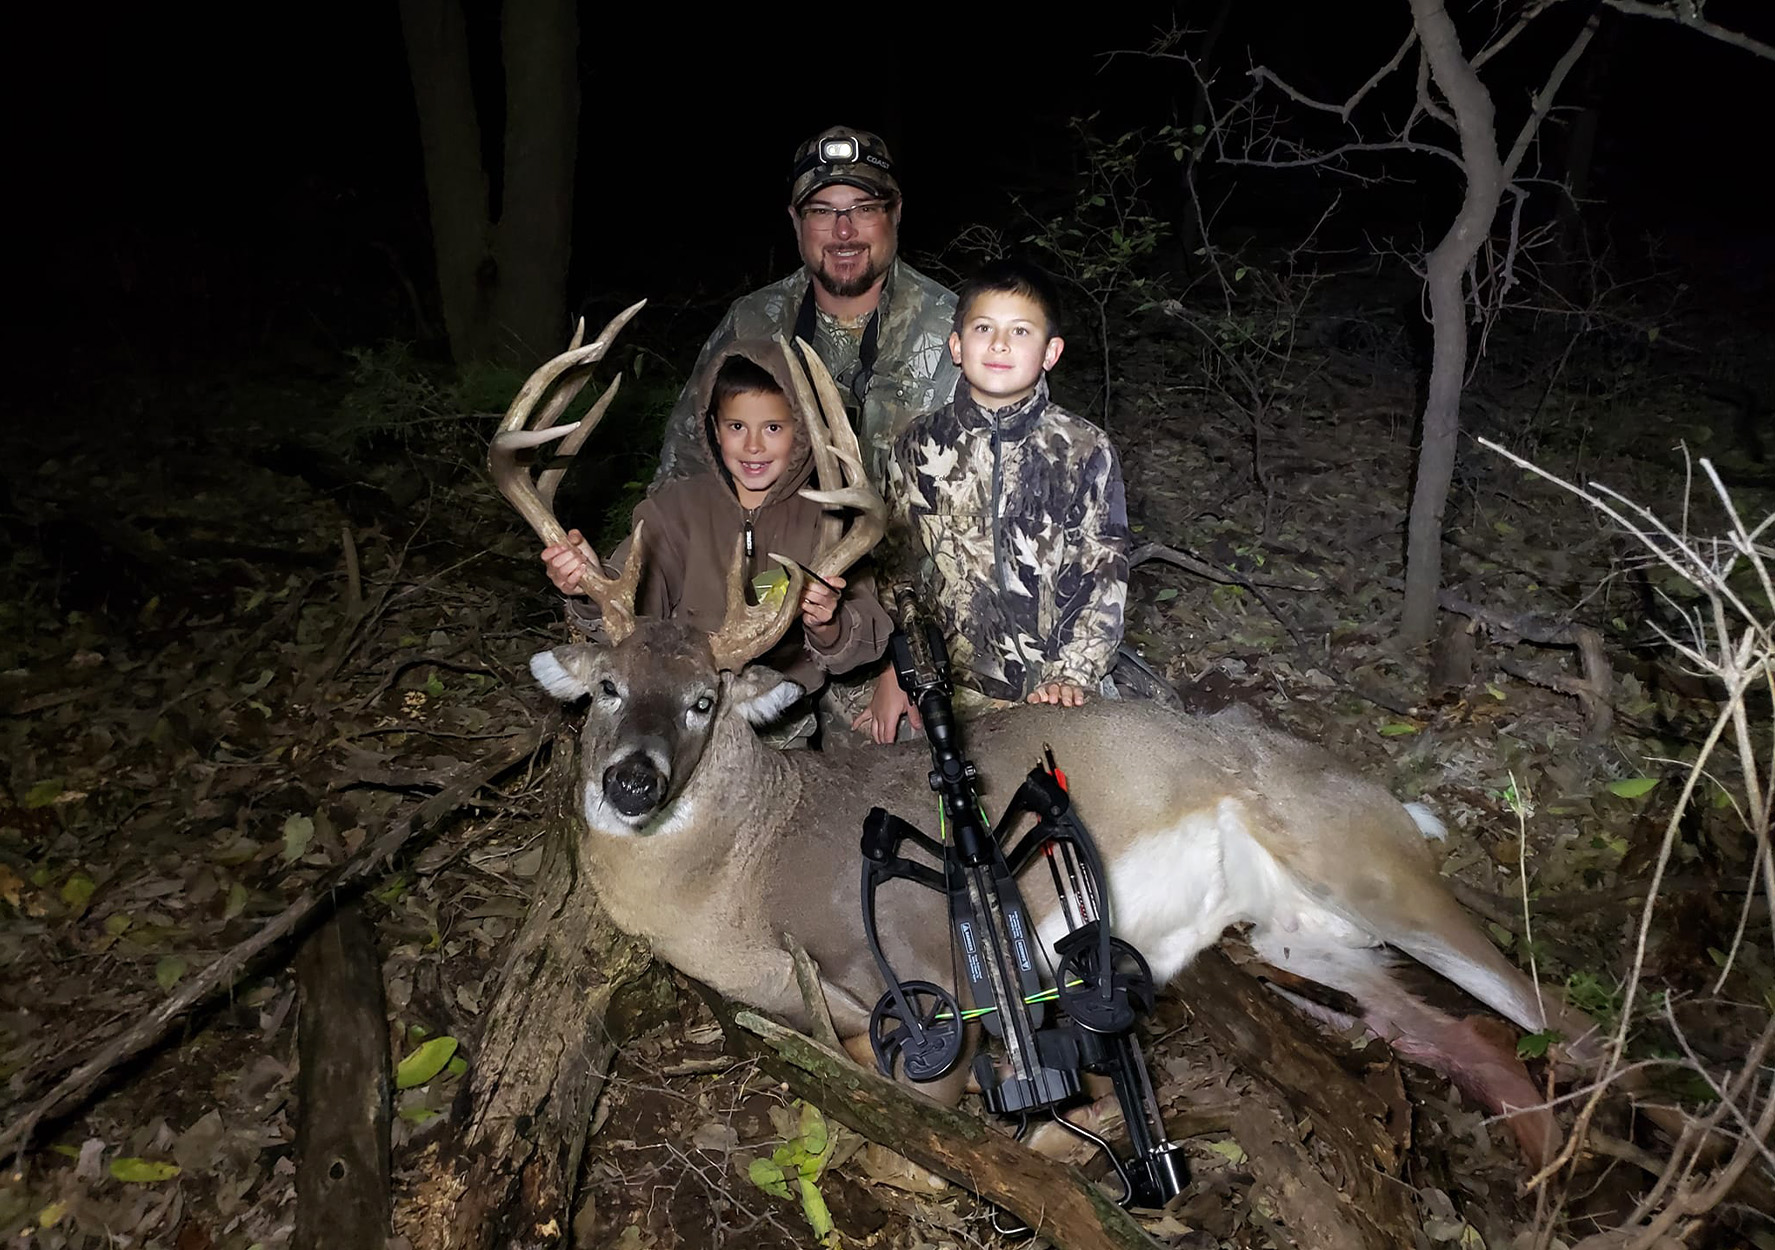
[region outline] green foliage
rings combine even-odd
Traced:
[[[1137,308],[1153,308],[1165,297],[1156,276],[1149,271],[1154,254],[1167,232],[1167,223],[1153,212],[1144,192],[1148,181],[1142,167],[1153,138],[1145,130],[1134,130],[1104,138],[1095,129],[1096,116],[1070,119],[1079,161],[1071,200],[1059,213],[1038,215],[1023,209],[1032,221],[1021,242],[1038,249],[1058,275],[1084,296],[1093,313],[1103,358],[1105,412],[1110,400],[1110,317],[1112,304],[1131,295]]]
[[[797,1131],[774,1150],[770,1157],[753,1159],[747,1171],[752,1183],[765,1192],[780,1198],[798,1197],[814,1235],[821,1245],[836,1249],[839,1242],[829,1209],[818,1187],[818,1182],[832,1156],[834,1140],[819,1109],[810,1103],[799,1101],[795,1104],[800,1113]]]

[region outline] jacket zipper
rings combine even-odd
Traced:
[[[1001,590],[1005,589],[1005,574],[1002,552],[1002,521],[1001,512],[1002,490],[1002,469],[1000,425],[996,414],[988,414],[991,421],[992,473],[991,522],[993,541],[994,575],[997,588]]]

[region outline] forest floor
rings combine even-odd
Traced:
[[[63,1073],[233,947],[463,766],[536,727],[546,710],[526,659],[563,632],[529,533],[493,491],[478,462],[489,420],[371,438],[342,422],[343,382],[243,377],[156,392],[89,420],[0,435],[0,726],[6,761],[0,784],[0,1125],[10,1125]],[[1404,330],[1353,306],[1303,336],[1259,428],[1204,381],[1182,331],[1154,312],[1112,344],[1110,429],[1121,449],[1136,543],[1159,543],[1238,574],[1247,584],[1217,584],[1161,561],[1141,565],[1130,588],[1129,641],[1199,709],[1240,701],[1440,815],[1450,827],[1444,870],[1519,960],[1526,895],[1540,974],[1606,1019],[1637,928],[1640,899],[1682,776],[1715,706],[1655,636],[1691,598],[1582,501],[1465,440],[1447,520],[1445,586],[1504,617],[1574,619],[1601,630],[1613,669],[1613,731],[1593,745],[1578,701],[1534,679],[1577,675],[1575,654],[1478,632],[1476,676],[1462,689],[1426,696],[1427,657],[1395,644],[1417,390]],[[76,1109],[46,1123],[0,1190],[0,1231],[20,1245],[197,1250],[285,1245],[293,1220],[297,992],[283,945]],[[1762,519],[1775,492],[1738,389],[1767,361],[1742,328],[1697,320],[1614,346],[1496,339],[1468,399],[1468,425],[1568,479],[1599,479],[1674,521],[1692,483],[1680,445],[1719,464],[1747,521]],[[747,1164],[796,1134],[799,1115],[773,1083],[722,1058],[720,1031],[695,994],[677,992],[623,1048],[585,1154],[575,1244],[591,1248],[812,1245],[800,1207],[753,1186]],[[383,962],[393,1062],[437,1038],[456,1039],[458,1061],[397,1094],[396,1180],[425,1143],[452,1132],[450,1109],[542,856],[533,769],[519,769],[486,788],[366,890]],[[1724,987],[1714,983],[1740,921],[1750,846],[1710,799],[1686,825],[1646,954],[1646,972],[1706,1056],[1726,1061],[1775,1008],[1775,952],[1767,924],[1754,919]],[[1426,1245],[1505,1247],[1540,1217],[1509,1136],[1434,1074],[1399,1064],[1411,1111],[1397,1127]],[[997,1245],[988,1210],[957,1188],[933,1193],[851,1140],[820,1182],[844,1245],[926,1248]],[[1292,1241],[1225,1126],[1188,1140],[1195,1187],[1147,1226],[1165,1246],[1289,1246]],[[1309,1131],[1278,1094],[1213,1050],[1178,997],[1168,994],[1146,1038],[1161,1102],[1264,1098]],[[1625,1162],[1590,1161],[1552,1202],[1563,1241],[1609,1226],[1648,1179]],[[1775,1244],[1753,1212],[1725,1210],[1716,1244]],[[1323,1044],[1359,1071],[1397,1064],[1385,1050],[1327,1032]],[[1056,388],[1074,410],[1093,408],[1089,366],[1066,360]],[[1685,515],[1691,532],[1722,533],[1720,511],[1697,489]]]

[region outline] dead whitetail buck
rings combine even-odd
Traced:
[[[1441,883],[1424,840],[1435,819],[1353,774],[1319,749],[1236,715],[1186,719],[1151,704],[1099,700],[1081,709],[1022,705],[969,723],[966,742],[988,802],[1004,802],[1049,742],[1059,746],[1076,810],[1103,852],[1115,932],[1144,953],[1161,984],[1234,925],[1250,925],[1249,942],[1269,964],[1353,997],[1367,1026],[1410,1056],[1442,1069],[1494,1110],[1537,1105],[1538,1089],[1482,1033],[1415,998],[1389,972],[1394,950],[1412,956],[1526,1029],[1580,1038],[1592,1024],[1541,990],[1493,947]],[[884,985],[862,937],[859,913],[860,830],[872,805],[912,814],[930,802],[930,758],[923,742],[834,753],[771,750],[753,732],[799,693],[770,668],[746,665],[779,640],[796,614],[801,572],[790,565],[791,589],[778,608],[747,607],[737,551],[726,624],[713,638],[676,622],[634,617],[644,538],[638,531],[620,577],[587,570],[583,588],[600,605],[610,642],[561,647],[534,656],[531,669],[549,692],[567,702],[590,696],[582,740],[584,862],[614,922],[650,942],[657,956],[731,997],[807,1026],[784,934],[797,938],[817,962],[840,1035],[863,1035]],[[565,435],[574,450],[609,403],[608,393],[578,427],[550,428],[637,305],[617,318],[591,345],[575,348],[537,371],[511,407],[489,457],[500,489],[548,543],[563,540],[549,503],[560,468],[532,480],[515,453]],[[806,496],[860,514],[813,566],[822,577],[842,573],[880,537],[885,508],[863,473],[857,444],[829,376],[814,353],[803,353],[826,429],[808,431],[822,470],[842,466],[844,482]],[[878,900],[881,945],[897,974],[953,986],[950,929],[940,895],[899,887]],[[1557,1138],[1550,1114],[1532,1111],[1511,1118],[1518,1139],[1537,1162]],[[1057,907],[1031,899],[1040,934],[1050,945],[1066,928]],[[530,410],[555,382],[565,383],[529,429]],[[814,412],[802,377],[802,411]]]

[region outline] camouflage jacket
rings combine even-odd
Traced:
[[[654,489],[669,480],[712,468],[698,405],[697,380],[705,376],[711,361],[734,339],[794,338],[800,321],[804,330],[812,325],[811,343],[835,378],[851,412],[871,477],[878,482],[891,441],[913,418],[949,401],[958,374],[947,349],[956,300],[949,290],[896,257],[889,271],[872,327],[859,340],[832,328],[827,319],[813,314],[806,268],[734,302],[703,348],[696,366],[670,417]],[[873,368],[865,368],[865,358],[873,356]]]
[[[894,443],[884,485],[893,515],[885,562],[888,584],[910,582],[946,637],[956,682],[993,698],[1018,700],[1049,682],[1070,682],[1095,692],[1111,668],[1123,633],[1129,535],[1122,478],[1115,450],[1103,430],[1049,403],[1045,378],[1028,401],[995,412],[982,410],[963,386],[947,406],[914,422]]]

